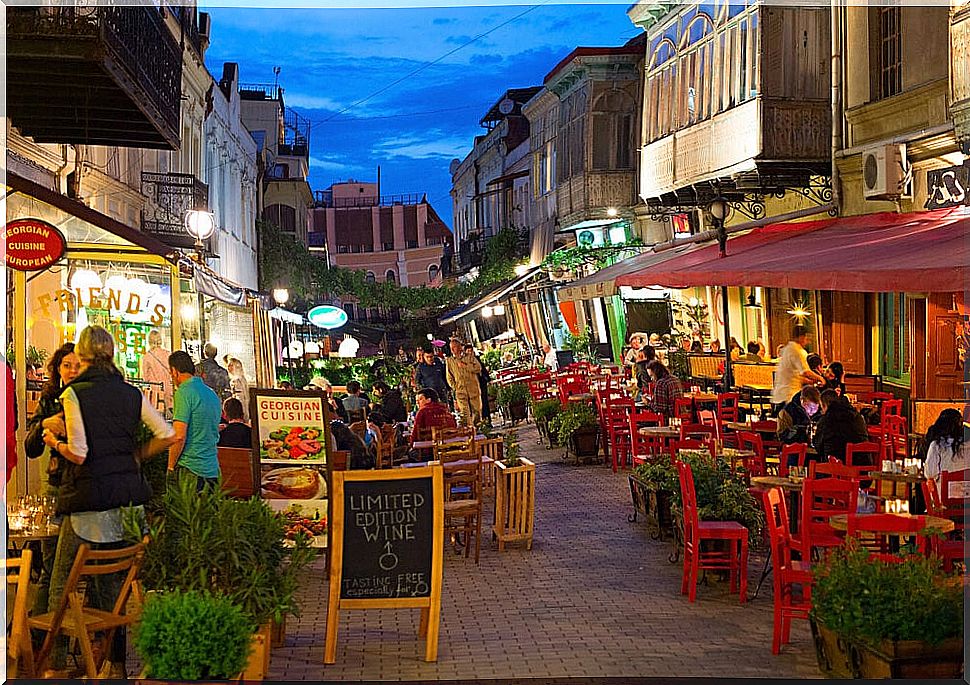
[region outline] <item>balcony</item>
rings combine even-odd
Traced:
[[[383,206],[408,205],[416,205],[426,201],[425,196],[417,193],[405,194],[383,195],[379,197],[372,195],[333,198],[331,189],[322,191],[314,191],[314,208],[362,208]]]
[[[190,249],[194,248],[194,240],[185,229],[185,213],[191,209],[208,209],[208,186],[191,174],[142,172],[142,193],[150,200],[142,216],[142,231],[150,234],[172,247]]]
[[[39,143],[65,143],[165,149],[178,149],[182,61],[181,50],[156,8],[138,6],[95,6],[87,7],[7,7],[7,113],[16,128]]]
[[[469,238],[460,242],[457,256],[458,272],[465,272],[475,267],[480,267],[484,264],[486,237],[480,234]]]

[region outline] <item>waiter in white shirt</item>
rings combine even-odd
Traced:
[[[558,359],[556,353],[548,343],[544,343],[542,347],[544,353],[543,364],[549,371],[558,371]]]
[[[811,370],[807,361],[808,354],[805,348],[809,338],[807,327],[797,324],[793,329],[790,341],[782,350],[775,372],[774,385],[771,398],[773,409],[773,415],[777,415],[781,408],[805,385],[816,383],[824,383],[825,379]]]

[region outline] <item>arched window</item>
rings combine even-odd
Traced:
[[[595,101],[593,111],[592,166],[594,170],[612,170],[633,168],[632,150],[633,146],[633,123],[636,104],[633,98],[623,91],[615,90],[602,95]]]
[[[375,283],[376,278],[374,273],[372,271],[368,271],[365,278],[366,283],[371,284]]]
[[[287,205],[278,204],[274,204],[266,207],[263,212],[263,219],[277,226],[282,232],[292,233],[296,233],[296,212],[294,208]]]
[[[436,264],[431,264],[428,268],[428,281],[430,282],[434,281],[438,274],[439,270],[439,266]]]
[[[386,282],[391,283],[396,283],[396,273],[392,270],[387,270],[385,277]]]

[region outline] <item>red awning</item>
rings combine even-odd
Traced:
[[[656,266],[616,277],[617,285],[640,286],[656,285],[677,288],[708,285],[749,286],[866,292],[950,292],[964,289],[970,278],[970,211],[966,207],[908,214],[884,213],[812,221],[768,225],[729,240],[726,258],[719,258],[717,244],[692,251]]]

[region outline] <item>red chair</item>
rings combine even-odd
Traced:
[[[890,460],[909,458],[909,446],[907,421],[904,416],[890,415],[883,420],[883,429],[882,434],[884,449],[884,458]]]
[[[618,466],[624,468],[632,463],[631,451],[632,447],[629,416],[632,412],[633,406],[632,400],[622,401],[617,400],[613,403],[607,404],[604,414],[606,422],[606,430],[609,443],[609,449],[612,460],[613,473],[617,472]]]
[[[750,450],[755,453],[753,457],[745,459],[745,466],[750,476],[763,476],[767,475],[767,466],[764,447],[761,436],[757,433],[746,431],[738,432],[739,445],[742,450]]]
[[[953,520],[955,524],[955,530],[940,542],[939,549],[946,571],[952,571],[954,562],[959,560],[966,567],[967,563],[966,552],[966,537],[967,533],[966,520],[970,510],[970,498],[962,496],[967,492],[970,485],[970,469],[942,473],[939,495],[942,508],[942,516]]]
[[[846,445],[846,455],[845,464],[848,466],[858,467],[862,466],[875,468],[878,470],[882,453],[882,448],[880,444],[875,442],[864,442],[860,443],[850,443]]]
[[[902,412],[902,400],[896,399],[891,397],[882,401],[879,407],[879,425],[868,426],[868,431],[871,437],[879,438],[885,433],[885,420],[890,416],[901,416]]]
[[[834,457],[829,457],[828,462],[818,462],[812,461],[809,465],[809,478],[815,478],[818,476],[827,476],[855,482],[857,486],[861,479],[859,469],[847,466]]]
[[[807,460],[807,444],[803,443],[793,443],[784,445],[779,456],[780,461],[779,468],[779,476],[788,478],[790,465],[795,465],[801,468],[805,468]],[[791,460],[796,463],[790,464]]]
[[[694,424],[686,423],[681,425],[680,430],[680,439],[716,440],[716,428],[701,424]]]
[[[639,428],[664,425],[664,417],[660,414],[648,411],[632,412],[629,417],[631,442],[632,461],[634,466],[645,463],[663,453],[663,439],[658,436],[651,437],[640,435]]]
[[[833,515],[855,513],[857,508],[858,494],[857,481],[838,478],[826,478],[818,479],[810,477],[803,482],[802,500],[801,535],[801,545],[802,559],[810,560],[812,551],[816,548],[829,548],[841,546],[844,535],[831,526],[830,519]]]
[[[562,379],[558,381],[558,388],[560,401],[563,406],[567,405],[571,396],[579,395],[588,393],[588,384],[581,379],[566,380]]]
[[[928,515],[943,516],[944,509],[938,489],[935,481],[930,479],[921,482],[921,486]]]
[[[781,644],[789,644],[791,622],[793,618],[807,619],[811,606],[811,588],[813,580],[810,564],[806,561],[792,560],[792,551],[798,549],[798,544],[794,542],[790,532],[786,500],[780,488],[771,488],[764,495],[767,528],[772,560],[774,592],[774,615],[772,649],[772,654],[780,654]],[[795,587],[801,588],[800,597],[796,597]]]
[[[887,562],[900,562],[904,558],[900,555],[891,553],[888,537],[915,536],[917,553],[927,557],[929,549],[927,538],[919,534],[926,528],[925,516],[904,517],[892,514],[884,514],[878,513],[859,516],[853,512],[848,514],[847,537],[858,539],[861,546],[868,550],[871,560]]]
[[[693,420],[693,401],[688,397],[680,397],[674,399],[674,411],[673,418],[678,418],[689,422]]]
[[[717,394],[717,405],[716,416],[723,422],[738,422],[740,414],[739,411],[739,393],[733,392],[727,392]]]
[[[673,458],[678,458],[679,450],[708,450],[712,464],[714,461],[716,452],[716,448],[713,439],[707,440],[684,439],[680,440],[671,441],[671,453]]]
[[[684,529],[684,559],[681,594],[688,594],[689,602],[695,602],[699,570],[727,570],[730,574],[730,592],[739,591],[741,604],[746,603],[747,585],[748,529],[735,521],[700,521],[692,472],[689,465],[681,461],[676,461],[682,497]],[[702,550],[702,543],[713,540],[729,541],[728,551],[719,548],[712,550]]]

